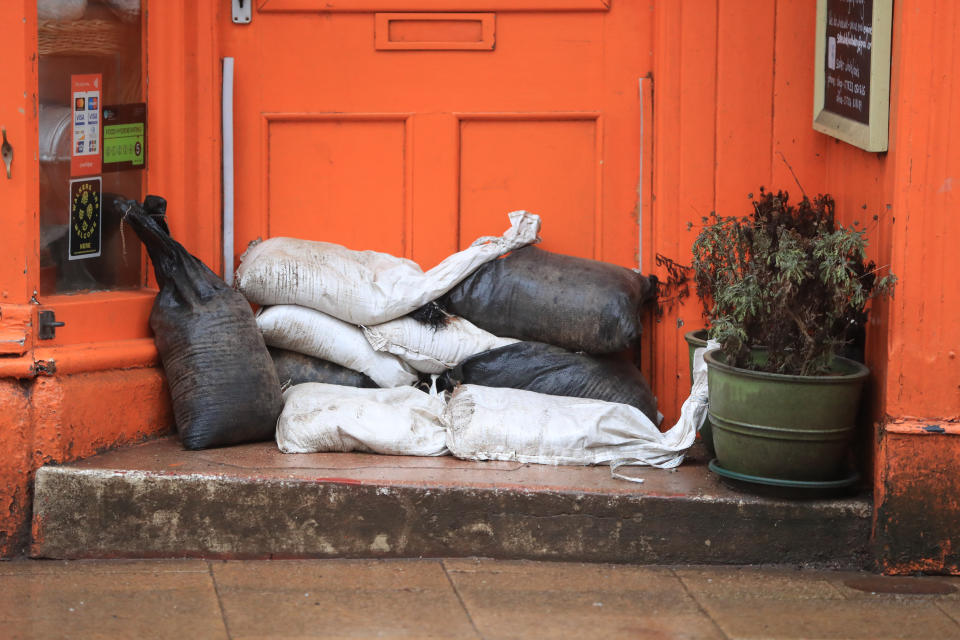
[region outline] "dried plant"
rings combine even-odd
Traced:
[[[787,192],[770,193],[761,188],[759,199],[754,201],[752,214],[745,217],[723,217],[712,214],[699,233],[693,247],[696,289],[707,310],[711,337],[719,342],[728,363],[740,368],[789,374],[814,375],[828,373],[833,358],[866,323],[866,303],[873,297],[890,294],[897,279],[891,274],[878,277],[875,263],[866,261],[866,231],[835,224],[835,201],[827,194],[791,206]],[[751,346],[766,346],[768,357],[764,363],[751,358]]]

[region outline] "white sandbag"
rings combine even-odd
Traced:
[[[315,310],[293,305],[278,305],[261,309],[255,318],[267,345],[294,351],[332,362],[365,374],[379,386],[388,388],[415,384],[418,379],[416,373],[392,354],[375,351],[370,345],[359,328]]]
[[[140,6],[140,0],[106,0],[105,4],[110,8],[113,13],[119,17],[122,21],[130,23],[135,22],[139,19],[141,7]]]
[[[366,389],[319,383],[306,383],[291,387],[284,394],[284,407],[277,424],[276,439],[279,449],[285,453],[340,452],[356,451],[397,455],[437,456],[448,454],[445,444],[445,432],[439,417],[445,405],[440,396],[427,394],[412,387],[401,387],[390,389]]]
[[[87,8],[87,0],[38,0],[37,7],[38,20],[70,21],[79,19],[83,16]]]
[[[518,342],[512,338],[500,338],[459,317],[450,317],[444,326],[435,327],[419,322],[408,315],[382,324],[363,328],[364,335],[375,350],[394,354],[414,369],[429,374],[438,374],[454,367],[468,357],[488,350]]]
[[[594,465],[609,464],[615,477],[638,482],[643,480],[616,473],[618,468],[625,465],[646,465],[663,468],[671,468],[680,465],[707,413],[707,392],[706,367],[703,361],[704,349],[697,349],[695,355],[693,391],[682,407],[680,421],[668,431],[662,433],[639,409],[625,404],[541,394],[523,390],[465,385],[457,387],[440,418],[447,428],[447,446],[454,456],[470,460],[496,460],[548,464]]]
[[[537,241],[540,218],[526,211],[516,211],[509,214],[511,226],[501,237],[477,239],[469,249],[451,255],[426,273],[413,261],[374,251],[354,251],[337,244],[282,237],[272,238],[250,247],[242,257],[236,276],[236,286],[250,301],[260,305],[295,304],[315,309],[356,325],[375,325],[400,317],[441,296],[483,264],[515,249]]]

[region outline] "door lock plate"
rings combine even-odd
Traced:
[[[252,19],[252,5],[255,0],[231,0],[232,8],[232,22],[235,24],[249,24]]]

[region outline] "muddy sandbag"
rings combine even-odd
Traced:
[[[134,201],[123,201],[124,219],[134,230],[147,248],[160,288],[150,315],[150,323],[170,389],[176,426],[182,443],[189,450],[272,439],[283,402],[277,374],[248,302],[168,234],[164,226],[150,215],[165,206],[161,198],[147,200],[148,211]]]
[[[311,382],[362,388],[377,388],[376,383],[367,376],[359,372],[329,361],[285,349],[268,346],[268,350],[274,363],[281,386],[291,386]]]
[[[651,280],[627,268],[599,261],[552,253],[533,246],[525,246],[500,259],[487,263],[446,294],[439,303],[449,311],[496,335],[553,344],[570,350],[598,354],[614,353],[629,348],[642,333],[641,309],[655,298],[655,284]]]
[[[552,345],[528,341],[505,346],[484,352],[467,359],[441,377],[442,388],[450,389],[462,384],[519,389],[553,395],[601,400],[626,404],[637,408],[655,424],[659,424],[656,399],[642,373],[632,363],[613,357],[605,357],[574,353]]]

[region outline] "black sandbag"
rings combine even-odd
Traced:
[[[571,352],[556,346],[535,342],[520,342],[480,353],[465,360],[442,376],[442,389],[452,389],[458,384],[469,384],[520,389],[552,395],[597,399],[631,405],[641,410],[654,424],[658,424],[656,399],[642,373],[630,362],[611,356],[593,356]]]
[[[315,382],[362,388],[377,388],[376,383],[364,374],[332,362],[289,350],[268,346],[267,348],[274,363],[281,385],[295,385],[308,382]]]
[[[248,302],[170,236],[157,217],[166,206],[162,199],[148,196],[146,212],[136,201],[120,201],[126,223],[130,224],[147,248],[160,288],[150,315],[150,323],[170,389],[176,425],[182,444],[189,450],[272,439],[283,402],[277,374]]]
[[[552,253],[531,245],[516,250],[507,256],[487,263],[445,295],[439,302],[445,309],[498,336],[545,342],[571,350],[597,354],[614,353],[631,347],[642,331],[640,314],[643,307],[655,298],[655,281],[623,267],[598,261]]]

